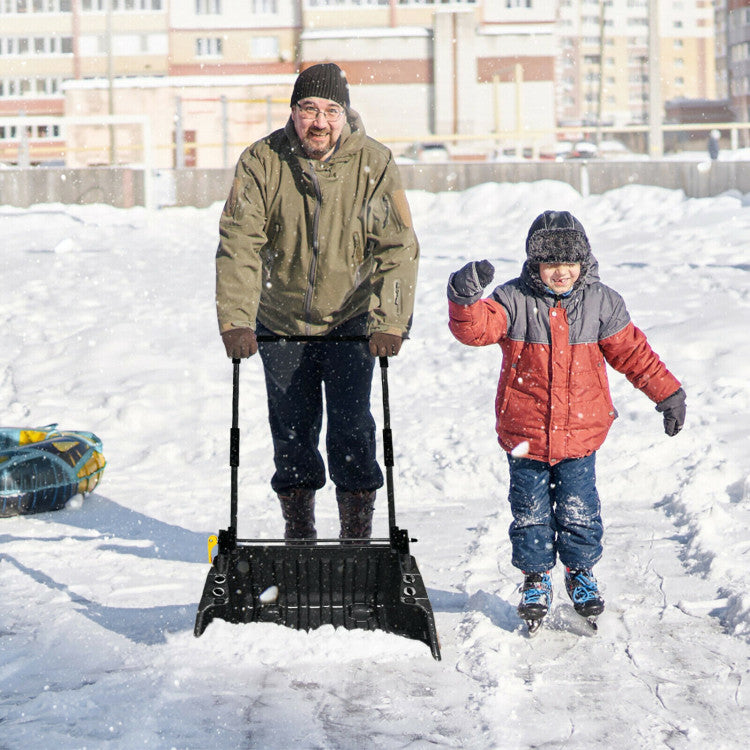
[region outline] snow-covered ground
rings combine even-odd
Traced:
[[[220,204],[207,209],[119,210],[104,205],[0,207],[0,424],[92,430],[102,438],[108,465],[98,491],[58,513],[0,519],[0,747],[6,750],[37,748],[530,748],[745,748],[750,731],[750,382],[750,253],[750,201],[739,194],[689,201],[679,192],[633,186],[585,199],[563,183],[485,184],[461,193],[409,193],[423,252],[413,335],[389,370],[396,465],[398,521],[420,540],[412,548],[429,590],[442,643],[442,661],[435,662],[426,646],[391,634],[322,629],[307,634],[272,625],[212,623],[198,640],[191,630],[207,571],[206,537],[228,524],[231,370],[217,334],[213,306],[213,261]],[[500,281],[518,274],[527,227],[547,207],[572,210],[588,230],[605,281],[623,293],[633,318],[688,391],[688,421],[682,434],[668,439],[653,405],[615,372],[609,375],[620,416],[598,458],[598,476],[606,529],[604,559],[596,569],[608,601],[597,636],[583,630],[562,590],[560,570],[552,572],[557,592],[548,626],[530,641],[515,614],[519,573],[509,565],[506,462],[493,437],[493,398],[499,366],[499,350],[462,347],[447,331],[446,276],[469,259],[490,258]],[[240,535],[274,537],[281,533],[280,513],[268,485],[272,467],[260,362],[243,363]],[[324,537],[337,533],[331,485],[319,494],[319,530]],[[380,502],[375,533],[385,535],[385,504]]]

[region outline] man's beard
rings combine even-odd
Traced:
[[[314,141],[310,138],[311,132],[309,129],[302,142],[302,144],[306,154],[308,157],[318,159],[323,157],[330,152],[333,147],[331,136],[331,131],[329,130],[324,133],[327,137],[323,146],[320,142]],[[313,134],[324,134],[319,131]]]

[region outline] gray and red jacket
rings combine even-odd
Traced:
[[[460,342],[474,346],[499,344],[504,355],[496,399],[496,429],[500,445],[507,453],[526,440],[530,444],[526,457],[554,464],[564,459],[587,456],[601,446],[617,414],[610,395],[605,363],[624,374],[630,382],[654,402],[662,401],[679,389],[680,384],[650,347],[644,333],[633,324],[621,295],[599,281],[597,264],[594,258],[581,285],[567,297],[558,298],[534,291],[527,262],[521,276],[497,287],[489,297],[465,306],[449,300],[449,328]]]

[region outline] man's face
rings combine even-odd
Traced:
[[[291,116],[297,134],[308,157],[324,161],[333,151],[340,136],[346,121],[345,110],[341,105],[331,100],[314,97],[308,97],[301,100],[291,107]]]

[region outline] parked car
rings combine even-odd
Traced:
[[[567,160],[572,159],[587,159],[596,158],[598,153],[597,144],[584,140],[582,141],[578,141],[572,144],[570,149],[562,157]]]
[[[439,142],[421,142],[411,144],[403,153],[401,157],[404,161],[423,162],[428,162],[432,163],[441,162],[446,162],[451,160],[450,154],[446,144]]]
[[[627,146],[620,141],[612,139],[601,141],[598,146],[597,155],[599,158],[615,160],[641,160],[648,159],[647,155],[631,151]]]
[[[603,139],[598,144],[585,140],[574,142],[561,142],[560,147],[564,146],[565,150],[561,150],[558,160],[579,159],[635,160],[648,158],[641,154],[634,153],[620,141],[613,139]]]

